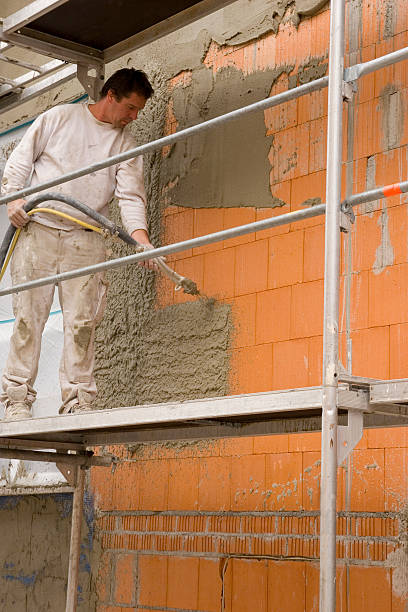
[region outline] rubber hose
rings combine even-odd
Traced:
[[[26,212],[29,212],[39,204],[45,201],[52,200],[60,201],[69,205],[90,217],[102,227],[109,231],[110,235],[116,235],[122,239],[125,243],[142,248],[142,246],[136,241],[124,230],[105,217],[81,202],[80,202],[69,196],[57,193],[47,192],[35,196],[28,201],[23,207]],[[10,245],[17,228],[12,225],[10,225],[6,233],[0,248],[0,271],[2,268]]]

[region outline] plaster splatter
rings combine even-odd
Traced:
[[[395,594],[400,598],[404,600],[408,597],[408,503],[401,510],[399,514],[399,532],[397,540],[398,544],[398,548],[387,556],[387,566],[392,568],[392,588]]]

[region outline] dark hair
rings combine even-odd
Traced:
[[[137,70],[134,68],[124,68],[119,70],[110,76],[101,89],[100,96],[102,98],[106,97],[109,90],[112,90],[116,98],[120,101],[123,96],[127,97],[134,92],[144,97],[146,100],[152,96],[154,92],[146,74],[141,70]]]

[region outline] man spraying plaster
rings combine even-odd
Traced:
[[[130,134],[123,128],[134,119],[154,92],[144,72],[127,68],[119,70],[110,77],[102,88],[100,100],[94,104],[58,106],[40,115],[27,132],[7,162],[2,181],[2,193],[12,193],[28,184],[37,185],[47,180],[133,148],[135,144]],[[14,226],[23,229],[12,259],[11,274],[15,284],[105,261],[106,256],[103,236],[82,228],[70,221],[44,212],[36,214],[32,224],[23,208],[25,201],[21,199],[8,203],[8,217]],[[96,385],[94,375],[94,338],[96,325],[102,317],[105,302],[106,284],[102,274],[97,274],[64,281],[57,286],[64,320],[64,345],[60,368],[60,380],[62,399],[61,413],[90,410],[96,397]],[[42,333],[51,307],[55,285],[49,285],[16,294],[13,298],[13,310],[16,318],[7,362],[2,381],[3,392],[0,398],[5,405],[5,420],[30,418],[32,405],[36,397],[34,386],[38,368]],[[137,157],[79,178],[57,187],[57,192],[83,201],[94,210],[106,215],[108,203],[113,196],[117,197],[125,230],[140,244],[151,247],[147,231],[145,210],[146,198],[143,180],[143,158]],[[61,212],[68,213],[83,221],[89,221],[88,217],[60,202],[50,200],[45,206]],[[151,269],[156,265],[151,261],[144,264]]]

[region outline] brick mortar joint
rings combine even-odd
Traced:
[[[268,518],[275,517],[284,519],[297,518],[320,518],[320,511],[257,511],[179,511],[175,510],[153,511],[138,510],[130,511],[102,510],[98,510],[98,519],[110,517],[176,517],[174,518],[197,517],[204,518],[211,517],[223,519],[228,517],[235,518],[243,517],[254,518]],[[336,518],[344,518],[367,519],[375,518],[388,519],[400,519],[400,513],[395,511],[372,512],[344,511],[339,511]]]
[[[319,556],[283,555],[259,555],[250,553],[244,554],[237,553],[215,552],[173,551],[159,551],[146,549],[146,550],[129,551],[128,549],[107,549],[105,550],[114,556],[122,554],[132,554],[136,556],[157,556],[158,552],[161,556],[174,557],[175,552],[179,552],[183,557],[203,559],[223,559],[227,558],[232,559],[237,559],[258,560],[262,559],[274,561],[286,561],[309,562],[314,563],[320,560]],[[387,559],[381,560],[376,560],[345,557],[337,557],[337,561],[338,565],[351,566],[374,566],[383,567],[389,569]]]
[[[101,536],[130,536],[145,537],[149,536],[160,537],[171,537],[196,538],[200,537],[209,538],[225,538],[247,539],[251,538],[256,539],[285,539],[308,540],[319,540],[321,535],[317,534],[272,533],[270,532],[264,533],[247,533],[225,532],[173,532],[151,531],[139,531],[119,530],[115,531],[101,530],[99,532]],[[382,542],[399,543],[399,536],[381,536],[369,535],[337,534],[336,539],[340,541]]]

